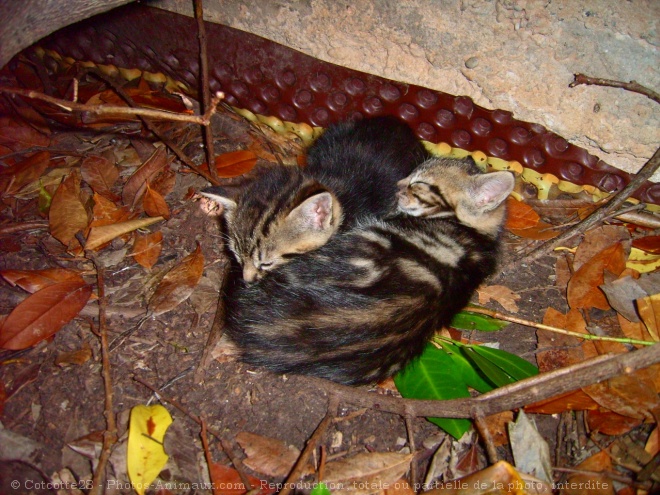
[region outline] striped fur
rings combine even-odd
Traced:
[[[239,281],[230,289],[227,300],[227,334],[236,343],[243,361],[268,368],[276,372],[309,374],[348,384],[371,383],[390,376],[421,353],[432,333],[448,323],[455,313],[465,306],[478,285],[495,270],[498,250],[498,235],[504,216],[503,201],[513,188],[513,177],[507,172],[480,175],[472,160],[430,159],[400,182],[397,196],[398,212],[384,218],[364,217],[352,228],[338,232],[319,248],[296,257],[257,282],[249,285]]]
[[[294,257],[321,247],[337,231],[352,228],[360,219],[370,216],[381,218],[395,207],[397,182],[405,178],[429,156],[408,126],[391,117],[380,117],[331,126],[308,151],[306,168],[274,167],[265,171],[234,198],[225,187],[208,188],[202,193],[223,205],[228,226],[229,247],[243,268],[243,277],[248,281],[259,279],[267,272],[290,261]]]

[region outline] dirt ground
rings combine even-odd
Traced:
[[[126,482],[124,444],[129,412],[134,405],[159,402],[156,396],[135,378],[145,381],[195,415],[205,418],[209,428],[222,432],[230,440],[231,456],[246,457],[235,439],[242,431],[278,439],[301,450],[327,411],[327,394],[317,382],[301,376],[280,376],[235,362],[213,362],[205,372],[203,384],[194,383],[193,372],[201,357],[214,316],[225,252],[218,220],[202,211],[199,196],[191,193],[207,186],[207,181],[176,164],[176,185],[166,198],[173,216],[152,229],[163,232],[161,256],[150,271],[137,264],[130,254],[132,240],[116,239],[98,254],[103,265],[108,303],[107,327],[111,340],[131,328],[138,328],[110,354],[114,406],[121,440],[110,460],[110,479]],[[17,441],[16,459],[6,459],[0,466],[0,493],[54,493],[38,484],[67,467],[79,480],[90,478],[100,446],[98,434],[106,428],[100,343],[96,334],[96,302],[92,301],[81,315],[50,338],[25,351],[0,351],[0,379],[4,387],[2,419],[3,438]],[[339,417],[322,440],[329,458],[364,452],[409,452],[406,424],[402,417],[373,409],[363,410],[341,405]],[[555,257],[551,255],[528,265],[518,264],[487,282],[505,286],[520,296],[518,317],[540,322],[549,306],[566,313],[565,286],[556,286]],[[87,280],[94,281],[92,264],[84,258],[73,258],[44,229],[24,230],[3,237],[0,270],[60,267],[87,270]],[[167,401],[162,401],[175,419],[164,443],[171,460],[161,479],[194,482],[207,480],[198,425]],[[140,323],[158,278],[197,247],[198,243],[205,258],[204,276],[190,299],[168,312]],[[565,447],[571,434],[558,429],[562,415],[534,415],[537,426],[550,447],[556,466],[572,467],[597,448],[579,435],[571,448]],[[129,148],[136,134],[61,130],[57,147],[80,151],[81,142],[88,153]],[[536,364],[537,336],[534,329],[512,324],[500,332],[463,335],[480,341],[497,342],[501,348]],[[414,481],[420,484],[444,433],[423,418],[413,420],[418,478]],[[247,122],[225,115],[215,124],[216,155],[245,147],[233,137],[255,135]],[[502,265],[506,265],[535,242],[505,232]],[[0,285],[0,314],[7,315],[26,294],[2,281]],[[21,221],[40,220],[32,200],[7,207],[2,219],[5,226],[20,209]],[[202,160],[199,134],[189,129],[186,150],[198,163]],[[218,464],[230,465],[230,459],[215,440],[211,443],[211,453]],[[473,467],[486,467],[483,445],[475,444]],[[57,364],[64,354],[78,351],[85,357]],[[591,311],[592,319],[611,318],[615,311]],[[268,481],[281,482],[284,478],[246,470]],[[497,450],[502,459],[513,460],[506,443]],[[375,387],[371,393],[394,394],[391,387]],[[171,493],[211,493],[203,490],[181,489]],[[642,425],[637,431],[643,438],[651,427]],[[132,493],[131,489],[119,488],[116,493]],[[20,488],[16,490],[10,482],[20,480]],[[493,301],[486,306],[503,309]]]

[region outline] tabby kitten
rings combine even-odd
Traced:
[[[214,187],[201,191],[204,195],[222,204],[226,221],[228,225],[229,247],[243,268],[243,278],[248,281],[259,279],[268,271],[289,261],[294,257],[323,246],[336,231],[349,229],[366,216],[383,217],[395,207],[396,183],[407,176],[429,156],[425,149],[408,126],[392,117],[379,117],[353,122],[347,122],[329,127],[308,151],[305,169],[280,166],[267,169],[235,197],[228,188]]]
[[[238,284],[231,289],[227,302],[227,334],[238,347],[241,360],[282,373],[302,373],[330,379],[345,384],[361,384],[379,381],[395,373],[420,354],[434,331],[449,323],[452,317],[467,304],[474,290],[495,270],[499,244],[498,237],[505,213],[504,201],[513,188],[513,176],[506,171],[482,175],[472,160],[433,158],[425,162],[408,177],[398,182],[397,211],[386,219],[364,218],[353,228],[336,234],[322,247],[298,256],[254,284]]]

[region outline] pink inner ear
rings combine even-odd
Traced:
[[[313,228],[318,230],[322,230],[327,219],[331,213],[331,202],[329,194],[321,194],[314,198],[311,205],[310,214],[310,218]]]

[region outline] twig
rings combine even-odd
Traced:
[[[208,66],[207,41],[205,26],[203,16],[203,0],[194,0],[195,17],[197,22],[199,43],[200,47],[200,79],[201,108],[202,114],[210,109],[210,96]],[[203,128],[208,167],[212,178],[217,182],[219,179],[215,165],[215,156],[212,130],[210,125],[204,125]]]
[[[490,464],[494,464],[499,461],[499,457],[497,453],[493,438],[487,424],[485,416],[479,411],[475,411],[473,418],[472,418],[479,433],[485,444],[489,462]]]
[[[112,114],[116,115],[139,116],[175,121],[197,123],[197,124],[208,125],[212,116],[216,111],[216,107],[224,97],[224,94],[220,92],[216,93],[206,114],[197,116],[198,115],[183,114],[160,110],[144,108],[138,108],[110,105],[92,105],[79,103],[49,96],[34,90],[27,90],[16,88],[0,87],[0,92],[10,94],[18,95],[47,102],[57,106],[67,111],[71,112],[76,111],[93,113],[99,115],[103,115]]]
[[[286,480],[282,489],[278,495],[288,495],[296,481],[301,477],[308,462],[310,456],[325,433],[328,427],[333,421],[337,414],[338,402],[337,398],[334,394],[330,393],[328,397],[328,403],[326,416],[321,421],[312,435],[307,442],[297,461]]]
[[[224,327],[226,315],[225,298],[224,293],[229,282],[230,263],[229,260],[225,260],[221,275],[220,297],[218,297],[218,301],[214,318],[202,356],[193,375],[193,381],[198,384],[202,383],[205,371],[213,360],[213,352],[221,339],[224,332]]]
[[[16,224],[0,227],[0,235],[6,235],[11,234],[22,231],[29,230],[35,230],[48,229],[48,222],[33,221],[35,222],[25,222],[20,224]]]
[[[660,94],[640,84],[633,80],[628,83],[614,80],[590,77],[580,73],[574,74],[574,80],[569,85],[570,89],[579,85],[595,85],[609,87],[619,88],[644,95],[658,103],[660,103]]]
[[[416,452],[416,448],[414,436],[414,427],[412,419],[414,416],[407,414],[404,417],[410,451],[413,457],[410,464],[410,486],[415,488],[417,481],[417,464],[416,459],[414,456]]]
[[[623,203],[653,175],[660,165],[660,147],[650,159],[635,176],[626,187],[610,198],[608,202],[572,228],[551,240],[543,244],[526,255],[521,259],[516,259],[516,264],[525,263],[531,263],[577,235],[583,233],[592,228],[613,212],[619,209]]]
[[[206,430],[217,439],[220,441],[223,450],[238,473],[243,483],[249,492],[253,488],[247,475],[245,474],[242,461],[234,454],[231,444],[232,442],[217,430],[207,427]],[[185,415],[201,427],[202,421],[199,416],[192,413],[184,406],[174,399],[165,395],[152,385],[135,375],[133,379],[147,388],[157,395],[161,401],[167,402],[181,411]]]
[[[105,393],[105,404],[104,413],[106,421],[106,428],[103,434],[103,442],[102,449],[93,478],[93,484],[90,494],[99,495],[105,492],[105,474],[106,466],[110,456],[112,446],[117,442],[117,430],[114,413],[113,398],[113,387],[110,363],[106,319],[106,308],[107,302],[104,285],[104,268],[93,251],[87,250],[86,255],[94,264],[96,271],[98,294],[98,307],[99,327],[98,331],[100,335],[102,360],[102,371]],[[84,246],[84,239],[79,239]]]
[[[340,402],[388,412],[404,416],[408,413],[417,417],[472,418],[477,409],[485,416],[518,408],[553,397],[624,374],[628,374],[660,362],[660,344],[625,353],[613,355],[603,355],[580,363],[537,375],[494,390],[476,397],[456,399],[444,401],[405,399],[378,394],[366,393],[360,389],[342,385],[316,378],[309,378],[330,393],[334,393]]]
[[[650,346],[654,344],[654,342],[640,340],[622,337],[622,338],[615,337],[601,336],[590,334],[585,334],[571,331],[534,322],[485,308],[469,306],[463,310],[466,312],[481,314],[494,318],[511,322],[538,329],[575,337],[586,340],[603,341],[617,342],[627,344]]]

